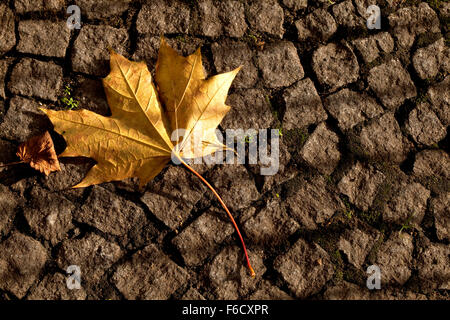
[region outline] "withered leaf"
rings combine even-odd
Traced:
[[[43,173],[47,176],[54,171],[61,171],[58,158],[55,151],[53,141],[48,131],[47,130],[44,134],[30,138],[30,139],[18,146],[17,156],[24,162],[28,164],[33,168]]]
[[[84,187],[96,184],[133,177],[139,177],[141,187],[155,177],[170,160],[174,156],[205,183],[214,193],[232,221],[241,240],[251,275],[256,274],[251,266],[242,236],[230,212],[223,201],[211,185],[181,158],[191,159],[208,155],[226,147],[217,139],[216,129],[230,108],[225,102],[231,84],[240,68],[205,79],[200,50],[187,57],[179,56],[162,37],[156,69],[156,88],[152,81],[152,77],[144,62],[132,62],[112,50],[110,60],[111,73],[102,81],[112,116],[106,117],[87,110],[69,111],[57,111],[41,109],[51,120],[57,132],[63,135],[67,143],[67,148],[60,156],[67,157],[83,156],[95,159],[97,163],[76,187]]]
[[[230,108],[224,104],[230,86],[239,69],[205,79],[200,50],[187,57],[179,56],[162,38],[156,73],[157,91],[152,81],[152,77],[144,62],[132,62],[115,52],[111,52],[110,65],[110,74],[102,80],[112,115],[106,117],[87,110],[63,111],[43,110],[51,120],[57,132],[63,135],[67,143],[67,148],[60,156],[65,157],[86,156],[94,159],[98,162],[88,173],[84,180],[74,187],[84,187],[95,184],[134,177],[138,177],[142,186],[158,174],[171,158],[172,152],[178,140],[171,141],[172,131],[179,129],[185,129],[187,133],[174,152],[178,157],[193,158],[210,154],[225,147],[217,140],[215,130]],[[201,144],[187,143],[197,133],[201,139]]]

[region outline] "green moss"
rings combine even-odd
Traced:
[[[178,35],[173,39],[177,39],[175,40],[185,43],[187,42],[186,37],[185,35]]]
[[[333,179],[330,175],[324,174],[323,176],[325,179],[327,183],[327,184],[332,185],[334,185]]]
[[[378,223],[380,219],[381,215],[381,213],[377,210],[371,210],[360,213],[360,217],[361,219],[371,225],[374,225]]]
[[[342,270],[336,268],[335,273],[335,280],[338,282],[343,281],[344,278],[344,274]]]
[[[304,129],[290,129],[292,130],[283,131],[283,136],[285,139],[286,144],[290,146],[294,146],[298,148],[301,148],[304,144],[308,138],[309,136],[308,132]]]
[[[343,260],[341,254],[339,250],[335,250],[334,254],[333,252],[333,257],[336,263],[337,262],[339,264],[343,264]]]
[[[441,6],[443,1],[439,0],[427,0],[426,2],[428,3],[430,7],[436,10],[438,10]]]

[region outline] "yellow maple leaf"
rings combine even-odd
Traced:
[[[162,38],[156,69],[156,82],[158,86],[159,95],[166,109],[172,129],[182,129],[186,131],[183,137],[176,137],[175,141],[179,142],[179,149],[183,158],[195,158],[205,156],[225,147],[218,141],[215,130],[230,109],[225,103],[229,88],[240,68],[205,79],[200,49],[186,58],[178,55],[176,51],[167,45],[166,41]],[[200,140],[201,144],[194,142],[195,135]]]
[[[226,147],[217,140],[215,130],[230,109],[225,103],[229,88],[240,68],[206,79],[202,65],[200,49],[188,57],[179,56],[162,37],[156,70],[157,89],[153,83],[151,74],[144,62],[132,62],[119,54],[111,51],[110,64],[111,72],[102,80],[112,116],[106,117],[87,110],[67,111],[58,111],[42,109],[53,123],[55,130],[65,138],[67,147],[60,157],[70,157],[83,156],[95,159],[98,163],[93,166],[86,176],[75,188],[84,187],[105,182],[120,180],[132,177],[139,177],[141,187],[155,177],[169,161],[173,155],[211,189],[230,217],[241,239],[251,274],[255,274],[249,262],[244,242],[235,222],[228,209],[212,186],[183,160],[196,158],[211,154]],[[186,130],[183,135],[178,129]]]
[[[66,157],[84,156],[95,159],[97,163],[76,187],[84,187],[105,182],[120,180],[132,177],[138,177],[142,186],[156,176],[171,159],[172,151],[180,157],[191,159],[207,155],[225,147],[217,139],[215,130],[230,108],[224,103],[230,86],[239,69],[205,79],[200,50],[187,57],[179,56],[162,38],[156,71],[156,81],[159,91],[154,86],[150,72],[144,62],[132,62],[115,52],[111,52],[110,64],[111,72],[103,81],[112,116],[106,117],[87,110],[67,111],[57,111],[42,109],[51,120],[57,132],[63,135],[67,143],[67,149],[59,156]],[[187,130],[182,140],[171,141],[172,132],[178,129]],[[192,142],[195,135],[200,136],[201,144]],[[165,111],[160,102],[160,97],[165,106]],[[175,151],[175,142],[179,142]]]

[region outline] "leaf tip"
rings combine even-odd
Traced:
[[[249,265],[249,270],[251,278],[255,278],[256,274],[252,267],[250,266]]]
[[[245,65],[241,65],[239,66],[232,71],[234,74],[235,76],[244,66]]]
[[[86,187],[89,185],[86,185],[82,182],[78,183],[77,185],[70,187],[73,189],[77,189]]]

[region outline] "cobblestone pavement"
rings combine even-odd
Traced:
[[[198,165],[198,170],[212,182],[236,216],[247,243],[257,277],[249,278],[238,239],[222,208],[199,180],[180,167],[170,165],[141,191],[133,179],[81,189],[69,188],[81,180],[93,163],[86,159],[62,159],[62,171],[46,177],[23,165],[0,168],[0,299],[449,299],[450,279],[450,168],[448,128],[450,121],[450,76],[449,33],[450,3],[446,1],[344,0],[258,0],[254,1],[174,0],[156,1],[106,0],[0,0],[0,163],[16,161],[15,152],[19,142],[53,127],[37,108],[67,109],[65,86],[79,106],[108,116],[109,112],[100,79],[108,73],[108,46],[132,59],[145,60],[153,71],[161,33],[183,55],[201,46],[209,76],[244,65],[233,85],[227,102],[234,107],[221,124],[221,128],[281,128],[280,171],[276,176],[260,176],[260,165]],[[66,288],[66,268],[72,264],[80,267],[82,283],[78,291]],[[66,8],[73,3],[81,8],[82,29],[68,30]],[[368,30],[366,8],[375,3],[381,8],[381,30]],[[369,290],[366,285],[368,266],[377,265],[381,273],[381,290]],[[64,149],[64,139],[52,132],[58,153]]]

